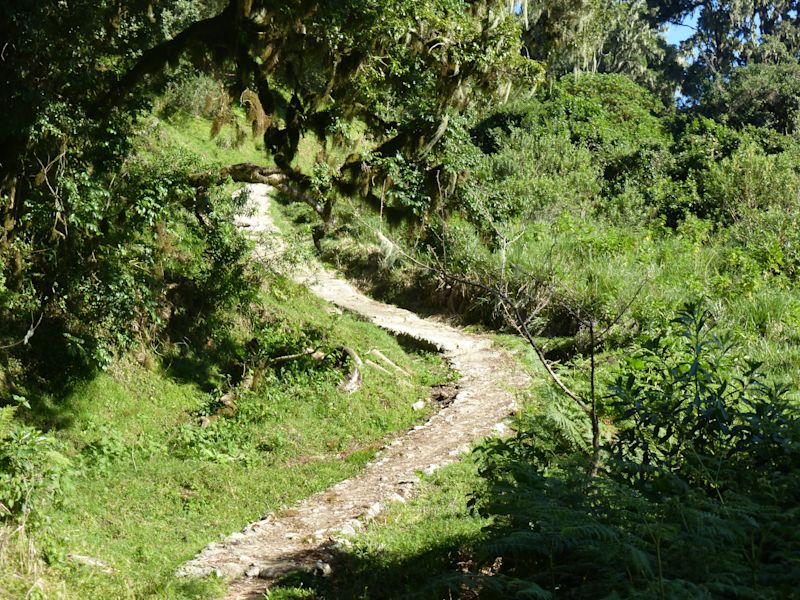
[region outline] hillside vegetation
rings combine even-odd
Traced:
[[[0,18],[0,454],[0,597],[197,598],[225,593],[220,580],[176,580],[171,573],[209,541],[355,473],[387,438],[423,418],[410,405],[452,377],[438,359],[320,302],[286,276],[294,265],[318,256],[357,281],[377,297],[491,332],[538,375],[514,422],[514,435],[480,444],[465,461],[429,478],[419,499],[391,510],[342,551],[331,577],[293,576],[269,594],[279,598],[788,598],[797,593],[800,437],[800,2],[447,0],[304,1],[75,0],[69,3],[14,2]],[[280,201],[288,253],[256,259],[256,240],[234,224],[249,209],[244,182],[270,183]],[[352,364],[347,351],[379,350],[411,374],[407,386],[376,370],[352,396],[338,389]],[[678,45],[666,43],[664,28],[685,21],[690,35]]]

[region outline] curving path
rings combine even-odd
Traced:
[[[414,428],[387,445],[360,474],[298,503],[289,509],[255,522],[221,542],[209,544],[199,555],[178,570],[179,576],[202,576],[214,573],[232,580],[227,599],[260,598],[271,581],[291,571],[304,568],[326,571],[331,548],[338,540],[356,531],[381,511],[386,501],[402,501],[411,494],[419,472],[431,472],[438,467],[452,461],[478,439],[505,429],[501,422],[515,410],[514,391],[527,385],[529,380],[506,350],[496,346],[488,337],[472,334],[396,307],[378,302],[366,296],[328,269],[312,265],[295,276],[317,295],[337,306],[358,314],[390,332],[407,335],[437,347],[454,370],[460,372],[459,391],[454,401],[421,425]],[[252,231],[277,232],[269,213],[269,185],[251,184],[248,191],[257,208],[254,215],[242,219],[240,224]],[[274,248],[261,248],[262,252],[275,252]]]

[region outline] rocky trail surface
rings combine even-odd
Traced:
[[[458,392],[454,400],[429,419],[388,444],[360,474],[249,525],[245,529],[207,547],[177,572],[182,576],[201,576],[214,573],[232,580],[227,599],[260,598],[272,582],[291,571],[309,569],[327,574],[335,545],[376,516],[387,502],[402,501],[412,494],[420,472],[429,473],[438,467],[454,460],[475,441],[504,429],[502,422],[515,408],[514,392],[530,383],[528,378],[517,365],[509,352],[495,345],[488,337],[465,332],[454,327],[369,298],[333,272],[318,265],[307,265],[294,276],[316,294],[336,306],[354,313],[395,334],[408,336],[439,349],[450,366],[459,373]],[[251,184],[248,191],[256,207],[255,214],[241,219],[239,224],[254,232],[278,233],[269,213],[269,185]],[[275,251],[273,244],[260,250],[266,253]]]

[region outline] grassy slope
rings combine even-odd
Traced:
[[[59,508],[52,510],[46,535],[39,531],[34,542],[50,559],[50,568],[23,564],[31,557],[13,544],[0,544],[4,568],[0,570],[0,598],[18,598],[38,586],[45,597],[90,598],[205,598],[221,588],[218,582],[177,581],[171,576],[175,569],[209,542],[238,529],[249,522],[358,472],[385,440],[427,416],[410,409],[414,401],[428,396],[428,387],[451,377],[437,357],[402,348],[391,335],[350,315],[333,311],[302,288],[278,277],[262,293],[264,310],[279,322],[322,330],[332,345],[346,344],[362,354],[375,347],[413,375],[406,385],[397,385],[396,377],[374,370],[365,371],[363,388],[349,396],[336,389],[343,372],[329,369],[297,368],[293,365],[266,377],[261,388],[238,399],[237,415],[201,430],[198,419],[215,397],[180,379],[169,365],[145,367],[127,358],[91,380],[79,384],[68,396],[49,407],[59,412],[59,435],[80,470]],[[181,146],[207,163],[264,161],[263,154],[252,148],[237,151],[221,148],[207,139],[209,123],[194,117],[172,122],[161,121],[149,134],[149,143]],[[67,558],[69,552],[101,559],[115,570],[109,574]],[[27,540],[18,534],[14,539],[27,549]]]
[[[764,363],[771,377],[790,383],[793,389],[800,388],[800,343],[800,295],[795,284],[767,274],[754,272],[736,263],[740,254],[723,234],[713,232],[708,223],[691,217],[675,231],[656,225],[650,227],[611,223],[599,217],[594,221],[578,221],[566,211],[555,223],[537,222],[517,224],[528,230],[508,249],[508,263],[545,280],[551,277],[564,291],[564,297],[581,307],[603,306],[613,315],[631,303],[619,324],[612,330],[608,350],[623,350],[641,332],[653,332],[670,319],[686,300],[701,299],[713,313],[721,331],[730,331],[749,357]],[[362,205],[341,203],[339,208],[350,212],[351,224],[345,235],[323,241],[324,257],[369,288],[373,294],[392,302],[412,307],[421,294],[414,284],[420,272],[401,258],[389,262],[375,232],[381,230],[394,241],[413,240],[413,233],[402,227],[390,227]],[[456,217],[449,224],[461,234],[461,247],[449,249],[452,262],[479,265],[474,269],[499,272],[500,254],[490,252],[479,241],[475,229]],[[443,293],[432,299],[445,308],[463,311],[468,303],[449,306]],[[571,340],[553,338],[542,342],[549,349]],[[558,306],[558,294],[550,306]],[[608,355],[608,365],[616,362]]]
[[[771,379],[788,382],[797,390],[800,374],[796,367],[800,358],[800,297],[794,285],[739,264],[740,257],[728,237],[713,230],[707,222],[689,218],[676,232],[659,226],[634,228],[627,224],[602,221],[577,223],[566,213],[559,222],[528,224],[530,230],[509,253],[509,262],[536,273],[543,264],[553,266],[556,281],[569,282],[571,294],[588,305],[594,300],[611,304],[620,297],[619,306],[634,298],[627,316],[613,332],[607,350],[599,356],[599,380],[607,390],[608,380],[630,341],[630,328],[647,330],[671,318],[684,300],[701,297],[715,314],[721,331],[730,331],[749,357],[764,362]],[[447,562],[452,569],[462,551],[479,538],[483,522],[467,511],[465,496],[481,486],[473,465],[467,462],[442,471],[423,487],[421,498],[407,505],[394,507],[366,532],[355,539],[353,548],[342,557],[341,575],[330,584],[297,577],[269,597],[274,598],[378,598],[393,597],[387,590],[423,591],[418,587]],[[355,215],[344,234],[323,242],[327,258],[392,301],[413,305],[420,292],[414,286],[414,270],[400,259],[387,267],[387,254],[374,232],[387,229],[372,212],[357,204],[339,206]],[[575,389],[587,393],[588,359],[573,355],[561,375]],[[490,264],[498,259],[483,248],[474,251],[465,240],[465,249],[453,250],[451,254]],[[570,347],[572,338],[539,339],[544,348]],[[387,235],[397,240],[412,238],[403,228],[388,228]],[[518,339],[503,336],[503,343],[520,349]],[[800,402],[800,394],[793,392],[791,398]],[[589,425],[578,418],[577,425]]]
[[[228,165],[240,162],[252,162],[262,164],[267,162],[262,144],[247,141],[239,148],[232,147],[227,141],[226,130],[221,133],[216,142],[209,140],[211,127],[208,120],[198,116],[180,114],[168,120],[160,120],[156,129],[150,137],[153,142],[162,145],[171,145],[199,155],[207,161],[220,165]]]
[[[179,425],[197,421],[192,415],[207,399],[191,385],[172,382],[164,373],[150,372],[131,364],[122,364],[73,393],[74,422],[63,432],[76,449],[96,439],[97,431],[111,432],[125,440],[124,449],[143,447],[145,452],[116,452],[111,441],[108,461],[98,460],[53,517],[53,534],[64,539],[68,550],[100,558],[118,570],[110,576],[85,567],[66,571],[67,587],[75,597],[181,597],[180,586],[170,578],[174,568],[220,534],[228,533],[261,516],[356,473],[388,434],[407,428],[420,418],[409,406],[426,395],[426,385],[439,381],[446,375],[433,357],[407,354],[390,335],[347,315],[327,314],[320,302],[294,286],[287,294],[288,316],[331,326],[333,338],[345,341],[361,354],[375,347],[415,375],[411,386],[396,386],[389,376],[377,371],[368,371],[363,389],[350,396],[336,390],[337,381],[326,377],[316,380],[299,375],[275,378],[239,408],[251,415],[237,423],[259,440],[240,443],[243,447],[256,449],[239,460],[205,460],[177,455],[169,450]]]

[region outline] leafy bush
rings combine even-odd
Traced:
[[[140,433],[135,439],[128,438],[117,428],[105,423],[98,425],[90,422],[88,427],[82,434],[86,440],[86,444],[81,450],[81,457],[84,461],[82,466],[85,471],[97,474],[112,471],[116,463],[128,461],[145,460],[155,455],[163,454],[165,448],[163,444],[149,436]]]
[[[63,453],[62,445],[52,435],[43,433],[33,428],[12,421],[14,407],[0,408],[0,511],[0,519],[10,517],[34,522],[45,517],[44,509],[53,502],[58,500],[69,485],[71,471],[70,462]]]
[[[796,210],[797,199],[800,192],[800,175],[797,170],[796,158],[788,153],[769,155],[759,146],[754,143],[749,143],[741,146],[729,157],[714,162],[700,178],[706,209],[709,213],[714,214],[719,222],[726,223],[737,222],[749,213],[775,207],[780,210]]]
[[[213,421],[207,428],[191,424],[185,424],[178,427],[172,442],[172,449],[180,457],[221,463],[239,461],[246,463],[250,461],[252,457],[247,451],[247,441],[241,433],[235,422],[224,419]]]
[[[218,101],[223,92],[222,84],[215,78],[205,74],[198,74],[193,71],[183,72],[177,77],[170,81],[158,103],[159,113],[166,117],[181,113],[194,116],[213,117],[213,109],[219,105]]]
[[[687,305],[670,328],[624,362],[611,395],[619,411],[617,438],[610,444],[601,475],[589,477],[580,439],[569,433],[569,419],[538,418],[521,422],[521,430],[513,440],[492,442],[482,450],[482,473],[489,486],[472,500],[477,511],[495,518],[477,552],[478,568],[455,580],[455,590],[466,583],[483,598],[690,597],[784,598],[791,594],[799,574],[792,558],[800,549],[796,505],[799,495],[800,426],[784,400],[782,388],[766,385],[759,367],[735,355],[726,339],[713,336],[709,314],[695,305]]]
[[[650,202],[650,186],[673,168],[670,153],[672,138],[667,126],[667,110],[657,98],[625,77],[614,75],[583,75],[579,77],[566,76],[536,99],[512,104],[482,116],[470,128],[471,142],[480,150],[480,155],[465,148],[465,140],[447,146],[451,163],[458,164],[452,155],[472,157],[462,166],[470,169],[470,176],[461,194],[476,222],[491,220],[503,221],[517,216],[528,217],[568,210],[579,212],[598,204],[600,195],[609,200],[627,186],[635,185]]]
[[[782,133],[792,133],[800,127],[800,64],[783,48],[783,60],[777,64],[758,62],[734,69],[723,85],[709,85],[703,97],[703,111],[707,114],[716,116],[739,128],[749,125],[764,128],[771,128]]]
[[[100,172],[90,165],[96,157],[82,154],[81,148],[70,146],[59,167],[59,190],[51,193],[45,182],[30,191],[29,207],[14,239],[0,250],[0,312],[3,355],[19,357],[28,367],[26,375],[43,387],[55,388],[93,368],[108,366],[118,352],[142,345],[157,346],[166,339],[202,338],[204,344],[213,332],[228,327],[235,311],[245,307],[257,289],[249,275],[253,270],[249,255],[251,244],[233,227],[232,216],[246,198],[232,198],[230,185],[199,191],[189,184],[190,174],[212,166],[198,155],[176,146],[149,147],[152,140],[144,136],[111,149],[120,154],[113,160],[105,156],[107,170]],[[40,252],[33,240],[53,239],[53,252]],[[24,338],[32,325],[40,321],[32,337]],[[53,193],[58,197],[54,227]]]
[[[684,485],[715,492],[720,486],[734,486],[742,493],[761,483],[764,474],[790,470],[800,458],[797,446],[800,422],[792,414],[785,397],[787,389],[777,384],[768,385],[760,364],[731,356],[731,340],[714,336],[710,323],[711,315],[696,304],[688,304],[674,321],[680,328],[676,334],[652,340],[647,348],[627,359],[623,371],[613,386],[614,403],[620,411],[619,434],[612,451],[621,464],[630,466],[630,483],[650,488],[658,478],[677,476]]]

